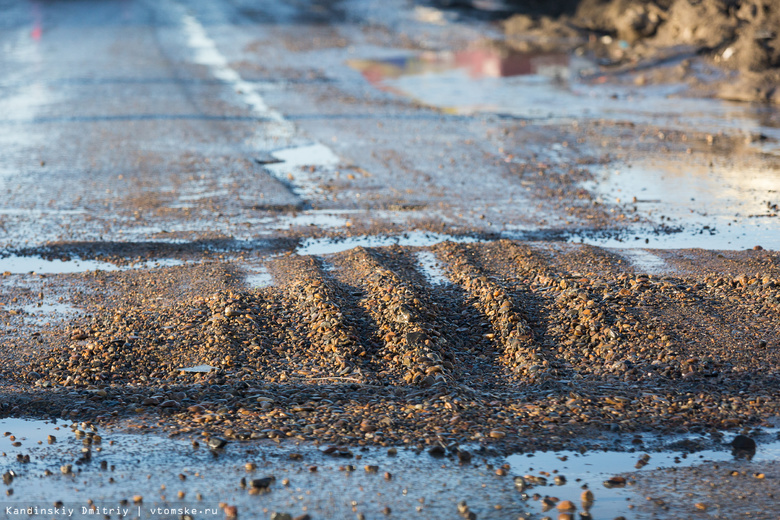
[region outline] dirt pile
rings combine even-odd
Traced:
[[[771,0],[582,0],[574,15],[553,20],[549,18],[533,19],[526,15],[518,15],[505,22],[505,32],[512,39],[522,34],[532,35],[536,32],[553,36],[562,32],[561,26],[584,31],[583,36],[589,33],[609,37],[596,40],[601,43],[606,42],[611,48],[600,50],[609,57],[612,65],[621,65],[632,62],[652,60],[660,55],[668,55],[671,48],[682,48],[706,57],[732,73],[718,90],[717,95],[726,99],[780,103],[780,90],[777,85],[780,78],[780,4]]]

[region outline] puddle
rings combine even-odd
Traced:
[[[655,221],[671,228],[679,228],[682,232],[669,234],[635,233],[628,241],[638,236],[641,240],[648,239],[650,247],[698,247],[712,249],[748,249],[758,245],[768,249],[780,249],[780,213],[776,208],[780,200],[780,171],[768,169],[715,166],[680,165],[669,161],[649,161],[622,168],[608,167],[596,173],[597,179],[584,186],[605,201],[618,203],[625,209],[635,208]],[[606,245],[605,241],[598,241],[600,245]]]
[[[631,518],[635,515],[630,506],[641,503],[646,497],[639,496],[628,487],[605,487],[604,482],[617,475],[639,472],[646,473],[662,468],[699,466],[709,462],[726,462],[735,460],[729,448],[725,446],[723,450],[709,450],[691,453],[639,451],[632,453],[605,451],[580,453],[576,451],[550,452],[538,452],[526,455],[514,455],[507,458],[513,475],[545,476],[548,486],[535,486],[526,491],[529,495],[554,496],[562,500],[570,500],[579,506],[583,487],[585,483],[595,496],[595,500],[590,510],[593,518],[612,518],[621,515]],[[741,460],[747,470],[753,462],[780,462],[780,440],[775,442],[760,444],[752,461]],[[541,501],[528,500],[529,510],[542,515],[544,511]],[[554,482],[555,476],[565,476],[565,484],[557,486]],[[637,463],[645,454],[649,455],[646,465],[637,468]],[[736,434],[730,434],[724,438],[727,444]]]
[[[49,260],[37,257],[11,255],[0,259],[0,272],[9,272],[12,274],[26,274],[30,273],[41,274],[61,274],[78,273],[93,270],[113,271],[121,269],[112,263],[91,260],[84,260],[78,259],[65,261],[57,259]]]
[[[258,267],[260,268],[248,269],[247,270],[250,274],[247,275],[245,279],[246,284],[251,288],[260,288],[272,286],[274,282],[273,277],[266,267]]]
[[[296,253],[300,255],[321,255],[338,253],[358,247],[384,247],[393,245],[408,246],[431,246],[441,242],[448,241],[459,243],[469,243],[478,242],[477,238],[464,236],[454,236],[437,233],[432,233],[421,231],[411,231],[402,235],[392,236],[360,236],[344,238],[306,238],[297,249]]]
[[[282,230],[294,227],[298,227],[313,226],[322,229],[329,229],[347,227],[350,223],[353,216],[361,212],[358,210],[308,210],[292,215],[283,215],[276,219],[274,223],[269,226],[271,229]]]
[[[322,170],[328,171],[337,165],[340,160],[331,149],[321,144],[317,143],[309,145],[275,151],[270,154],[281,162],[264,165],[265,169],[285,184],[293,184],[293,192],[301,198],[310,199],[319,194],[321,190],[319,187],[322,183]]]
[[[22,307],[23,316],[26,320],[33,321],[38,324],[43,324],[52,320],[58,320],[68,318],[78,313],[79,309],[71,305],[62,303],[40,302],[41,303],[30,304]]]
[[[625,249],[615,251],[622,256],[637,270],[645,274],[662,274],[669,270],[669,266],[663,259],[647,250],[641,249]]]
[[[691,128],[716,130],[726,127],[748,132],[760,130],[769,136],[777,137],[778,130],[761,127],[761,115],[750,105],[715,100],[677,97],[685,90],[685,85],[633,86],[591,84],[586,78],[593,78],[599,70],[591,61],[573,54],[555,53],[523,53],[501,48],[485,46],[458,51],[429,52],[375,60],[349,60],[348,65],[357,70],[376,88],[411,98],[420,103],[442,109],[449,113],[469,115],[479,112],[489,112],[529,119],[567,120],[589,118],[625,119],[673,126],[681,124]]]
[[[280,214],[258,218],[247,218],[242,221],[258,228],[254,232],[258,234],[272,234],[276,231],[300,228],[315,227],[319,229],[337,229],[350,227],[353,222],[374,222],[393,223],[401,225],[417,219],[426,218],[430,216],[427,212],[379,210],[347,209],[321,209],[317,210],[306,210],[288,214]]]
[[[420,270],[432,285],[440,285],[451,284],[441,264],[434,253],[430,251],[421,251],[416,254],[417,263]]]
[[[216,370],[216,367],[211,366],[206,364],[199,365],[190,367],[181,368],[178,370],[182,372],[197,373],[207,373],[213,371],[211,370]]]
[[[550,452],[504,458],[483,456],[472,447],[472,464],[461,466],[452,458],[436,458],[400,448],[396,456],[389,456],[384,449],[352,449],[353,458],[331,458],[313,446],[288,442],[278,445],[269,441],[229,442],[224,449],[211,453],[201,441],[201,448],[193,448],[190,439],[169,439],[151,433],[137,434],[100,430],[101,443],[92,442],[91,460],[78,462],[84,445],[68,421],[51,422],[16,419],[0,419],[0,432],[9,432],[0,441],[4,472],[14,472],[13,482],[4,485],[14,493],[5,499],[0,518],[16,517],[7,513],[5,506],[49,508],[58,500],[74,511],[70,518],[96,517],[89,507],[117,507],[127,499],[127,518],[180,518],[184,513],[158,513],[156,508],[189,508],[199,513],[194,518],[224,518],[219,502],[236,505],[240,517],[258,517],[257,508],[263,508],[262,518],[269,518],[274,511],[297,516],[307,512],[314,518],[354,518],[357,512],[369,518],[384,517],[383,508],[390,507],[393,517],[457,518],[457,503],[463,499],[480,519],[516,518],[528,512],[541,519],[541,502],[521,497],[511,476],[540,475],[549,471],[548,486],[538,485],[526,491],[580,503],[581,486],[586,483],[596,497],[591,510],[594,518],[633,517],[628,506],[646,499],[628,487],[607,489],[602,483],[615,475],[636,472],[635,465],[645,452]],[[648,464],[639,472],[649,472],[662,467],[695,466],[710,461],[733,461],[729,450],[692,453],[650,453]],[[780,461],[780,441],[760,443],[753,461],[737,461],[748,470],[753,462]],[[241,485],[241,478],[248,480],[274,476],[263,496],[251,496]],[[508,477],[497,477],[494,470],[506,461],[511,467]],[[53,518],[51,511],[33,511],[24,518]],[[564,485],[552,484],[555,474],[567,477]],[[70,463],[73,474],[64,474],[60,468]],[[83,424],[76,426],[89,435],[91,430]],[[255,463],[256,469],[247,471],[246,463]],[[654,473],[660,479],[670,479],[669,475]],[[141,496],[143,501],[134,504],[132,497]],[[57,438],[49,445],[48,435]],[[29,462],[17,460],[29,455]],[[294,461],[290,454],[300,454]]]
[[[118,266],[112,263],[94,260],[73,259],[65,261],[58,259],[49,260],[40,257],[11,255],[0,258],[0,273],[21,274],[67,274],[80,273],[88,271],[111,271],[147,268],[169,267],[182,265],[186,262],[175,259],[164,259],[152,260],[127,266]]]

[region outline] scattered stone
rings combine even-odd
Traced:
[[[276,479],[275,477],[271,476],[270,477],[266,477],[258,479],[252,479],[250,483],[251,488],[256,489],[263,490],[267,490],[270,486]]]
[[[220,450],[224,448],[228,443],[228,441],[222,438],[218,437],[209,437],[207,444],[210,449],[215,450]]]
[[[604,482],[604,486],[608,488],[620,488],[625,487],[627,482],[625,478],[620,476],[616,476],[609,479]]]
[[[572,501],[568,500],[563,500],[557,504],[557,509],[562,512],[572,512],[576,511],[576,507]]]
[[[435,445],[428,450],[429,455],[433,457],[440,458],[445,456],[446,454],[446,449],[439,445]]]
[[[731,444],[733,451],[738,452],[742,451],[745,452],[755,452],[757,446],[755,441],[751,438],[744,435],[738,435],[732,440]]]
[[[470,463],[472,459],[472,454],[466,450],[462,450],[458,449],[456,453],[460,464],[464,465]]]

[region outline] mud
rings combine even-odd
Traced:
[[[575,11],[557,18],[546,16],[524,14],[508,19],[503,26],[511,41],[521,48],[573,48],[572,41],[598,56],[602,64],[610,67],[634,69],[645,67],[649,63],[661,63],[674,56],[691,58],[699,56],[723,70],[724,79],[716,82],[715,95],[724,99],[778,103],[780,94],[776,88],[780,64],[780,37],[775,29],[780,23],[780,11],[774,2],[767,0],[711,0],[700,2],[685,0],[634,1],[630,0],[585,0],[580,2]]]

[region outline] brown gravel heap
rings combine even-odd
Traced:
[[[171,434],[216,433],[229,439],[291,438],[323,443],[372,444],[454,444],[478,440],[511,450],[565,446],[568,438],[598,438],[603,431],[700,431],[756,425],[780,412],[777,329],[780,295],[777,254],[763,250],[710,256],[711,274],[692,273],[686,254],[666,253],[685,275],[659,277],[635,272],[609,251],[586,246],[517,243],[505,240],[464,245],[445,242],[431,249],[448,273],[451,283],[431,285],[417,268],[415,248],[357,249],[325,257],[279,257],[269,265],[278,285],[248,291],[230,262],[149,270],[89,273],[78,280],[92,313],[76,320],[68,330],[52,329],[37,337],[41,344],[23,363],[5,360],[3,411],[93,419],[101,423],[125,418],[142,428],[161,428]],[[203,364],[202,373],[181,370]],[[749,268],[757,274],[732,274]]]

